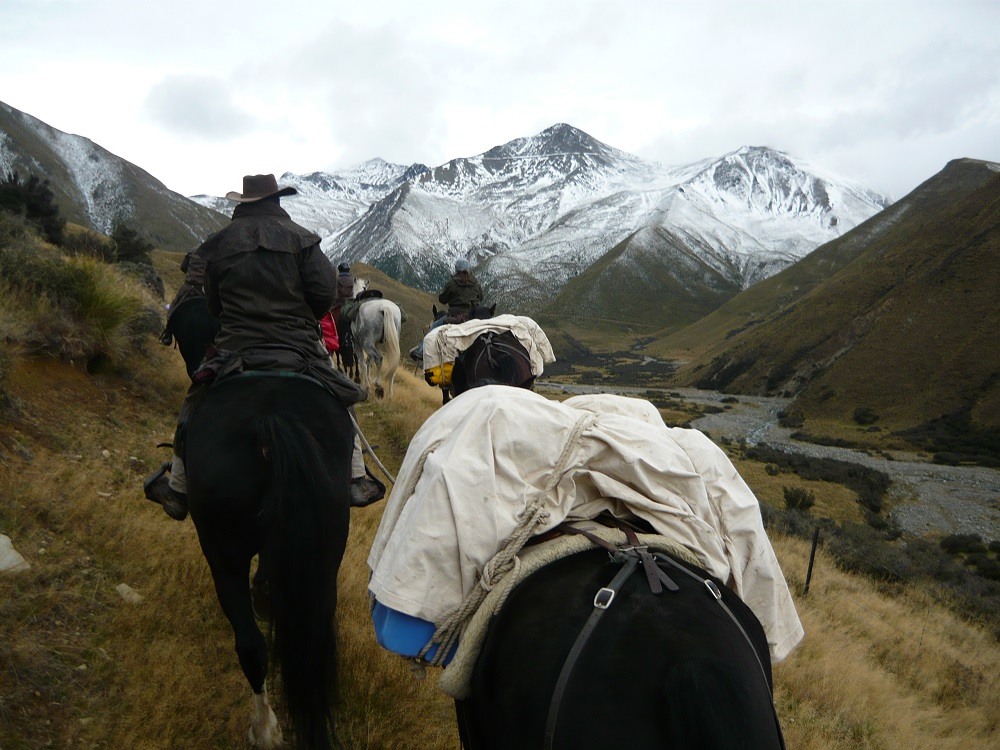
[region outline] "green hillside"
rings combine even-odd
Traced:
[[[738,286],[724,278],[663,227],[641,229],[621,242],[564,287],[555,300],[540,311],[540,317],[558,320],[560,325],[612,332],[647,336],[657,329],[677,330],[705,316],[739,291]]]
[[[675,377],[678,383],[742,393],[796,395],[794,411],[806,420],[805,431],[823,435],[825,422],[863,422],[881,430],[911,430],[903,435],[933,450],[947,451],[947,445],[928,440],[928,428],[979,434],[977,441],[991,443],[1000,424],[1000,284],[996,270],[1000,259],[1000,176],[997,165],[967,159],[955,161],[904,199],[836,241],[819,248],[801,262],[741,294],[703,320],[650,346],[650,350],[687,359]]]

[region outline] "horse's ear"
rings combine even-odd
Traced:
[[[438,316],[438,310],[436,306],[432,304],[432,309],[433,317],[436,319]]]
[[[490,315],[491,317],[495,316],[496,304],[496,302],[490,309],[489,307]]]

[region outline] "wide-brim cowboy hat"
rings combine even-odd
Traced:
[[[225,195],[228,199],[238,202],[252,202],[271,197],[278,197],[297,194],[296,188],[290,187],[279,188],[273,173],[264,175],[248,175],[243,178],[243,193],[230,192]]]

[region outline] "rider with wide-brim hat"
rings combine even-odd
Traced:
[[[367,397],[366,392],[333,368],[322,342],[318,321],[331,307],[336,297],[337,272],[320,247],[320,237],[294,222],[280,204],[281,197],[297,194],[294,186],[279,187],[273,173],[244,176],[242,192],[229,192],[226,197],[237,203],[230,224],[207,239],[195,252],[205,263],[205,291],[210,312],[219,320],[220,328],[213,345],[219,354],[204,363],[194,375],[194,383],[180,410],[179,426],[184,424],[209,383],[220,369],[230,369],[232,362],[249,362],[253,352],[268,350],[290,370],[306,373],[323,383],[348,406]],[[147,498],[162,504],[167,515],[179,521],[187,516],[186,480],[182,450],[182,428],[175,437],[175,454],[170,464],[148,479],[143,487]],[[385,488],[366,477],[359,449],[352,464],[352,504],[364,505]]]

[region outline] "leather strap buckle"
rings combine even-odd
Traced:
[[[595,596],[594,601],[594,607],[597,609],[607,609],[610,605],[615,597],[615,592],[613,589],[606,587],[602,587]]]

